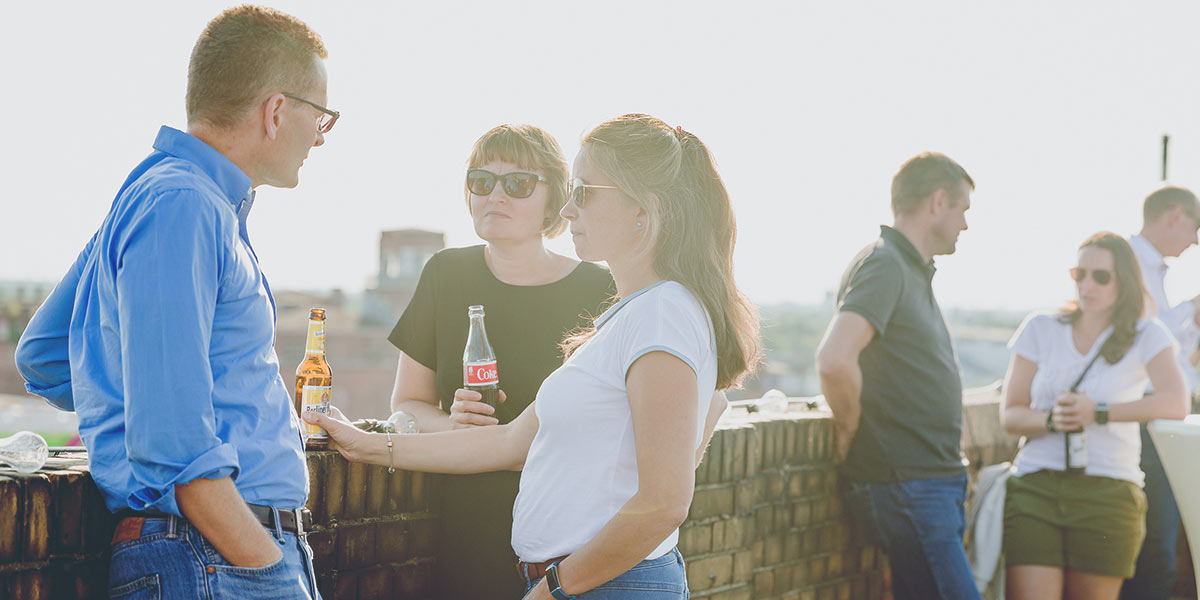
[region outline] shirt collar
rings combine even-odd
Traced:
[[[594,320],[594,327],[598,330],[633,299],[665,283],[670,280],[661,280],[642,288],[623,298]]]
[[[1131,235],[1129,240],[1132,248],[1142,261],[1143,263],[1166,267],[1165,258],[1151,242],[1139,234]]]
[[[252,205],[251,179],[235,164],[219,152],[195,136],[167,126],[162,126],[152,146],[157,150],[193,163],[216,183],[237,212],[243,209],[243,200],[249,198]]]
[[[887,242],[895,245],[899,250],[910,262],[926,271],[931,278],[936,271],[936,268],[932,259],[926,262],[915,246],[903,233],[891,227],[884,225],[880,225],[881,237]]]

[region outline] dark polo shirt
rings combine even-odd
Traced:
[[[935,270],[932,261],[926,263],[913,245],[901,232],[883,225],[880,238],[857,254],[841,280],[837,310],[854,312],[865,318],[875,329],[876,335],[860,354],[859,363],[862,371],[861,422],[841,471],[851,480],[881,482],[948,477],[964,474],[965,461],[960,450],[962,418],[962,386],[957,359],[945,321],[930,287]]]

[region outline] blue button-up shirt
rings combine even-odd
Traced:
[[[154,144],[155,152],[134,169],[122,187],[102,225],[28,325],[17,348],[16,360],[29,390],[59,408],[78,412],[80,434],[89,450],[91,472],[111,509],[157,510],[179,515],[174,488],[198,478],[232,477],[245,501],[289,509],[304,505],[309,484],[298,420],[274,350],[275,304],[247,235],[246,218],[253,201],[250,178],[221,154],[194,136],[163,126]]]

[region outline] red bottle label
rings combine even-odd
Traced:
[[[480,386],[498,383],[498,369],[495,361],[484,363],[464,364],[466,370],[465,385]]]

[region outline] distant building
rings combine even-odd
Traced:
[[[407,306],[415,290],[423,267],[431,256],[445,247],[445,233],[416,229],[381,231],[379,268],[376,286],[367,290],[364,299],[361,317],[363,326],[391,326]]]

